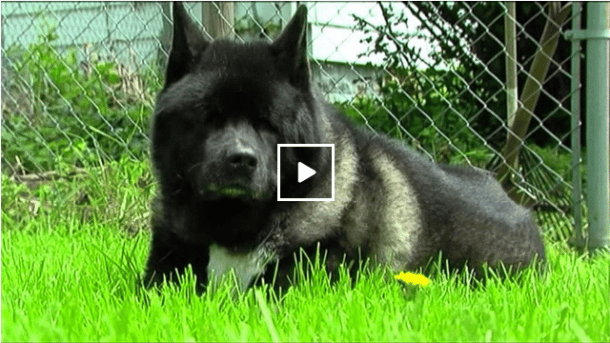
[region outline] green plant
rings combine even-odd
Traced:
[[[493,85],[486,79],[485,66],[476,60],[472,54],[464,53],[462,44],[443,44],[441,37],[425,35],[426,25],[422,24],[418,31],[414,32],[407,27],[409,17],[405,11],[395,11],[395,6],[379,4],[385,22],[380,24],[369,23],[368,19],[354,15],[356,26],[367,34],[364,42],[370,43],[370,49],[362,55],[381,55],[383,59],[383,68],[388,72],[382,74],[377,81],[380,86],[380,95],[373,101],[389,114],[380,117],[392,117],[394,128],[401,126],[402,135],[406,132],[413,140],[413,144],[426,150],[437,160],[448,162],[467,162],[481,166],[485,165],[493,153],[485,143],[495,144],[497,128],[501,126],[495,104],[504,102],[497,97],[500,95],[497,80],[493,79]],[[433,49],[429,53],[428,59],[423,59],[421,50],[410,43],[416,39],[427,41],[431,44],[439,44],[440,49]],[[451,42],[460,42],[459,35],[451,30]],[[393,134],[384,127],[373,127]],[[488,104],[494,104],[490,109]]]
[[[31,113],[24,113],[3,107],[2,126],[2,159],[10,164],[3,169],[27,173],[59,169],[116,159],[125,154],[135,157],[143,157],[148,149],[146,136],[152,96],[149,89],[142,89],[141,94],[131,94],[120,89],[125,80],[125,69],[115,61],[107,61],[93,55],[87,57],[85,61],[79,61],[77,48],[69,47],[61,54],[53,44],[59,38],[55,27],[50,26],[39,38],[26,49],[12,48],[7,51],[8,59],[12,61],[13,87],[20,90],[15,96],[25,98],[31,105]]]
[[[379,79],[380,89],[379,95],[375,97],[362,97],[348,103],[337,104],[349,116],[358,123],[367,124],[377,131],[384,132],[396,138],[403,139],[407,136],[411,137],[411,144],[430,152],[435,159],[446,162],[461,163],[467,159],[471,163],[482,166],[491,156],[489,149],[485,148],[481,139],[475,135],[470,123],[466,118],[473,115],[475,108],[457,100],[449,102],[449,98],[459,98],[456,90],[446,85],[459,82],[448,77],[457,75],[434,69],[418,70],[414,67],[397,67],[392,70],[393,79]]]

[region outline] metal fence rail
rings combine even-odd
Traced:
[[[498,171],[508,169],[509,177],[505,182],[512,196],[555,223],[570,223],[573,208],[582,206],[580,193],[573,199],[572,168],[582,168],[582,162],[571,163],[570,136],[580,126],[570,127],[571,114],[570,101],[580,90],[572,88],[571,58],[579,58],[562,34],[581,13],[562,10],[557,3],[517,2],[513,16],[502,2],[442,3],[306,3],[310,10],[310,52],[315,81],[322,92],[356,121],[405,140],[431,158],[451,163],[466,163]],[[15,175],[68,170],[77,166],[125,157],[144,159],[148,156],[148,127],[155,96],[161,86],[171,31],[171,17],[168,3],[144,2],[10,3],[2,2],[2,172]],[[188,3],[193,16],[205,25],[207,34],[229,36],[237,40],[268,39],[278,32],[296,8],[296,3]],[[511,162],[511,151],[506,151],[507,139],[512,136],[520,150],[515,162]],[[507,84],[515,84],[520,95],[507,98]],[[519,109],[524,112],[530,124],[519,128],[519,115]],[[566,238],[572,225],[555,224],[566,228],[556,231]],[[511,55],[506,48],[512,44],[517,47]],[[548,63],[541,71],[539,64]]]

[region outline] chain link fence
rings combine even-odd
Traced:
[[[558,225],[569,223],[561,235],[567,236],[573,204],[570,155],[572,79],[570,43],[562,34],[578,14],[567,11],[556,3],[518,2],[513,12],[502,2],[431,2],[383,3],[308,3],[310,52],[314,78],[320,90],[352,119],[376,131],[398,137],[433,159],[450,163],[466,163],[498,172],[507,168],[511,176],[503,181],[512,196]],[[2,172],[14,176],[49,173],[67,173],[76,168],[122,158],[143,159],[148,158],[148,128],[156,94],[161,88],[171,34],[170,4],[154,2],[53,2],[46,3],[2,2]],[[233,3],[187,3],[193,17],[204,25],[211,38],[223,34],[239,41],[274,38],[296,8],[296,3],[237,2]],[[506,146],[510,136],[521,149],[517,159]],[[512,91],[516,86],[520,93],[518,102]]]

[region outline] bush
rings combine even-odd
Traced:
[[[466,158],[475,165],[484,166],[491,156],[491,151],[484,147],[484,141],[475,135],[467,119],[476,109],[472,106],[453,101],[449,103],[447,99],[455,96],[445,84],[452,81],[447,78],[452,74],[430,68],[426,70],[415,70],[415,68],[394,68],[391,73],[394,77],[390,79],[381,79],[377,81],[380,86],[379,95],[374,97],[362,97],[350,102],[338,104],[356,123],[367,124],[377,131],[384,132],[399,139],[407,139],[411,145],[427,150],[436,160],[453,163],[462,163]]]
[[[58,52],[52,43],[58,39],[55,28],[51,27],[26,49],[10,48],[6,57],[12,62],[7,90],[13,102],[27,103],[26,107],[12,106],[3,100],[2,127],[2,150],[4,171],[27,173],[60,169],[64,167],[82,166],[107,160],[115,160],[126,154],[133,157],[144,157],[147,152],[147,130],[154,90],[141,87],[138,91],[124,90],[126,81],[133,82],[133,77],[127,73],[125,68],[115,61],[105,61],[94,56],[83,62],[78,60],[78,51],[73,47],[67,48],[64,53]],[[142,76],[136,75],[136,81],[142,83]]]

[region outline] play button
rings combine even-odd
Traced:
[[[298,179],[298,183],[300,183],[311,177],[316,174],[315,170],[300,162],[298,162],[298,173],[297,177]]]
[[[335,201],[335,195],[334,144],[298,144],[282,143],[277,145],[277,201]]]

